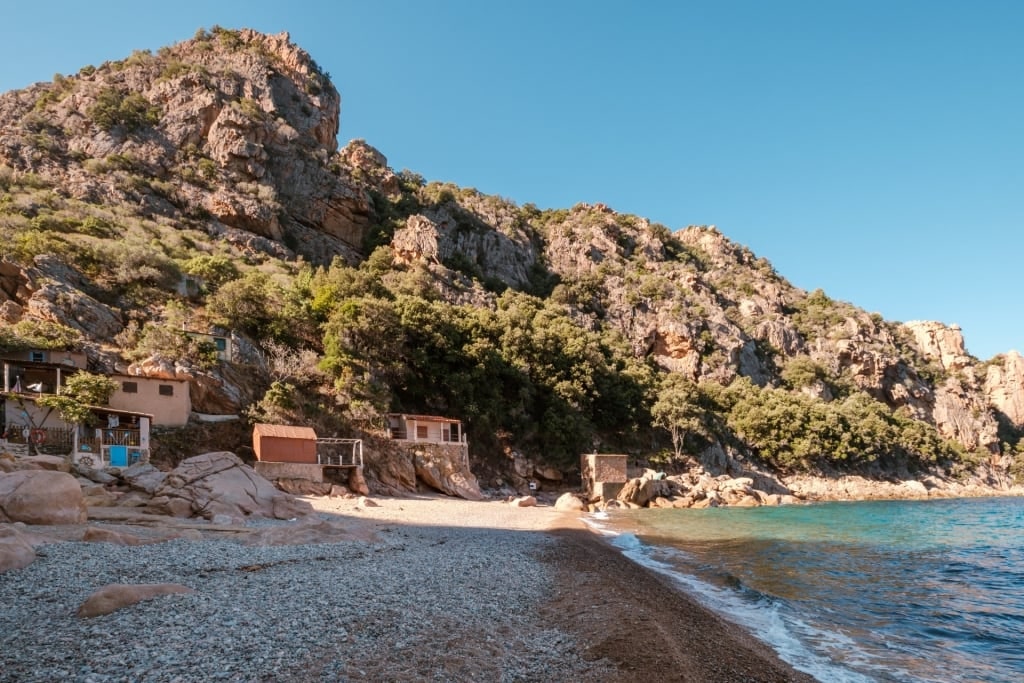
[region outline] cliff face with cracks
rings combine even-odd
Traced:
[[[213,33],[200,32],[194,39],[152,53],[138,51],[126,60],[83,69],[76,75],[0,95],[0,161],[14,171],[31,173],[59,187],[59,193],[94,203],[135,205],[140,213],[197,219],[210,234],[245,245],[256,251],[267,248],[248,236],[257,235],[288,246],[274,245],[285,256],[293,250],[319,262],[340,254],[354,259],[370,220],[371,206],[368,196],[346,178],[336,150],[341,98],[331,82],[305,51],[291,43],[287,33],[271,36],[249,30],[233,31],[215,29]]]

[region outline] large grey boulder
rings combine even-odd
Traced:
[[[154,494],[165,482],[167,474],[159,470],[149,463],[136,463],[120,471],[120,478],[134,490],[144,492],[150,494]]]
[[[269,518],[288,519],[305,516],[313,512],[309,504],[281,491],[230,452],[212,452],[186,459],[167,475],[163,483],[155,492],[155,496],[150,505],[151,511],[181,517],[202,517],[209,520],[220,514],[237,520],[252,516]]]

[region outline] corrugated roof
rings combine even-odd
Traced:
[[[261,424],[254,424],[254,432],[262,436],[298,439],[309,439],[316,440],[317,437],[315,432],[312,428],[308,427],[285,425]]]

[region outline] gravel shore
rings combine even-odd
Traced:
[[[630,563],[570,517],[547,508],[515,508],[502,502],[480,503],[427,497],[383,500],[377,508],[328,499],[316,502],[320,517],[350,531],[343,541],[273,546],[243,545],[245,534],[203,532],[202,538],[129,547],[105,543],[62,542],[40,546],[35,563],[0,575],[0,681],[169,681],[567,681],[603,678],[621,680],[792,680],[790,671],[767,650],[733,627],[722,631],[733,640],[703,648],[707,652],[751,653],[742,665],[689,670],[684,660],[640,657],[641,651],[664,647],[665,620],[692,621],[692,613],[665,612],[664,608],[702,611],[696,616],[720,621],[694,604],[653,606],[675,592],[651,573]],[[150,599],[104,616],[84,619],[74,613],[94,590],[111,583],[165,583],[182,583],[196,592]],[[625,611],[654,620],[623,629]],[[603,609],[581,618],[574,601]],[[301,522],[278,522],[263,526],[300,528]],[[671,649],[686,649],[686,643],[672,642]],[[615,634],[615,643],[601,637],[604,632]]]

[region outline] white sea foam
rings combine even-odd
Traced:
[[[599,511],[591,514],[582,518],[583,522],[594,531],[604,536],[615,537],[619,536],[620,533],[608,527],[606,523],[610,518],[607,512]]]
[[[670,578],[709,609],[732,620],[772,647],[782,659],[797,669],[829,683],[870,683],[872,679],[833,662],[809,649],[798,634],[807,639],[837,647],[844,647],[847,657],[856,646],[852,641],[841,634],[825,632],[793,617],[784,615],[780,605],[766,598],[754,600],[746,599],[737,592],[716,587],[678,570],[672,563],[656,558],[651,547],[646,545],[633,533],[616,533],[603,528],[602,533],[613,536],[612,543],[629,559]],[[660,549],[667,557],[674,553],[685,556],[683,552],[671,549]]]

